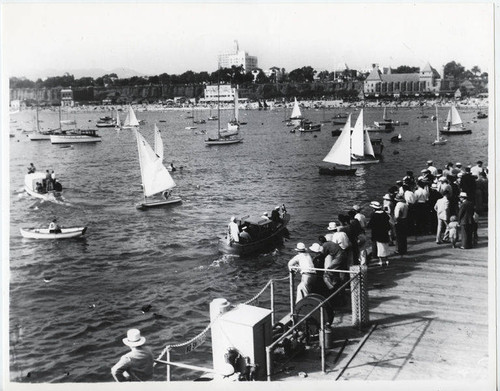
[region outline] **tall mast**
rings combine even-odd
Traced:
[[[220,138],[220,67],[218,70],[218,93],[217,97],[218,109],[217,113],[218,127],[218,138]]]

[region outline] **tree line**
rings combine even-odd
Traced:
[[[369,73],[359,73],[353,70],[345,70],[341,72],[330,72],[326,70],[318,72],[310,66],[301,67],[288,72],[283,68],[272,68],[273,72],[268,76],[260,69],[246,72],[241,65],[228,68],[221,68],[211,73],[203,71],[198,73],[190,70],[178,75],[164,73],[153,76],[135,76],[128,78],[119,78],[115,72],[96,78],[88,77],[76,78],[68,72],[61,76],[49,77],[45,80],[39,79],[33,81],[26,78],[10,77],[10,88],[53,88],[84,87],[110,87],[158,85],[196,85],[226,83],[241,85],[242,89],[252,84],[301,83],[311,83],[316,80],[327,82],[336,80],[353,81],[363,81]],[[468,70],[459,63],[452,61],[445,65],[444,70],[445,75],[459,81],[468,80],[479,77],[487,80],[488,76],[486,72],[481,73],[481,69],[477,65]],[[419,68],[403,65],[391,70],[392,73],[412,73],[419,72]]]

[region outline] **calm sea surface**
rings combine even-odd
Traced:
[[[152,142],[153,124],[157,123],[162,132],[165,149],[165,161],[183,169],[172,174],[178,186],[173,192],[184,199],[181,205],[143,211],[137,211],[134,204],[143,198],[135,135],[129,130],[101,129],[102,143],[62,148],[47,141],[31,142],[22,130],[32,130],[34,112],[24,111],[11,117],[10,160],[10,380],[18,382],[111,382],[110,368],[127,349],[121,342],[128,328],[140,328],[157,357],[165,345],[183,342],[200,332],[209,322],[209,302],[222,296],[235,304],[249,300],[271,278],[285,277],[287,263],[298,240],[311,245],[337,215],[357,203],[366,207],[372,199],[380,200],[387,189],[409,169],[418,174],[429,158],[439,167],[448,162],[474,163],[478,158],[487,161],[488,119],[469,124],[473,135],[449,137],[447,145],[434,147],[435,123],[428,119],[418,119],[422,109],[388,109],[388,117],[410,123],[389,134],[369,134],[384,139],[384,160],[379,164],[359,168],[356,177],[326,177],[318,175],[318,166],[336,139],[331,136],[332,124],[325,124],[321,132],[293,135],[283,123],[284,111],[240,111],[240,120],[249,122],[240,129],[245,141],[238,145],[207,147],[199,130],[215,128],[218,123],[209,121],[195,130],[185,130],[192,124],[186,111],[150,112],[136,111],[137,117],[146,121],[139,130]],[[217,240],[225,231],[230,216],[268,211],[283,202],[292,216],[289,226],[290,236],[276,251],[245,259],[218,254]],[[41,202],[23,192],[24,176],[31,161],[39,171],[53,169],[64,188],[65,203]],[[81,240],[43,241],[23,239],[18,229],[22,227],[46,226],[54,216],[62,226],[88,226],[87,235]],[[173,357],[204,366],[211,360],[210,345],[207,343],[190,355]],[[306,110],[303,115],[317,121],[350,110],[356,119],[358,111],[347,109],[322,111]],[[74,115],[82,128],[91,127],[103,112],[89,110]],[[46,110],[39,113],[43,128],[56,128],[58,112]],[[276,287],[282,310],[286,310],[288,285],[286,280]],[[382,108],[367,108],[365,112],[365,124],[382,119]],[[473,120],[478,110],[460,110],[465,123]],[[192,379],[196,374],[173,370],[174,379]],[[402,143],[390,144],[390,138],[401,133]],[[159,368],[155,380],[165,379],[165,368]],[[446,117],[447,107],[439,110],[440,124]],[[210,112],[197,110],[196,117],[208,118]],[[152,308],[144,314],[140,308],[149,303]],[[424,111],[430,118],[435,109],[429,108]],[[227,121],[231,115],[227,110],[221,117]]]

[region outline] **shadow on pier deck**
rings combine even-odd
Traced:
[[[488,377],[488,245],[487,219],[483,218],[479,226],[479,242],[476,248],[468,250],[455,249],[449,244],[436,245],[432,235],[408,239],[408,254],[403,257],[391,256],[389,267],[370,266],[368,274],[369,285],[370,323],[376,326],[360,349],[356,351],[371,326],[361,330],[352,328],[350,311],[338,312],[333,323],[334,348],[327,350],[325,375],[321,371],[320,352],[319,347],[312,347],[303,354],[277,367],[273,380],[373,380],[486,381]],[[306,378],[299,376],[300,371],[306,373]]]

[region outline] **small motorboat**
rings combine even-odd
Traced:
[[[69,227],[67,228],[60,228],[61,232],[55,233],[51,233],[48,228],[20,228],[21,235],[25,238],[36,239],[44,239],[48,240],[57,239],[63,239],[74,238],[79,237],[84,235],[88,227]]]
[[[282,237],[285,233],[286,227],[290,219],[290,216],[285,210],[281,217],[280,223],[257,216],[247,216],[235,219],[235,221],[240,227],[245,226],[252,239],[246,243],[240,243],[229,241],[229,233],[224,237],[219,239],[219,251],[226,254],[230,254],[242,256],[262,252],[270,249],[279,242],[283,240]]]

